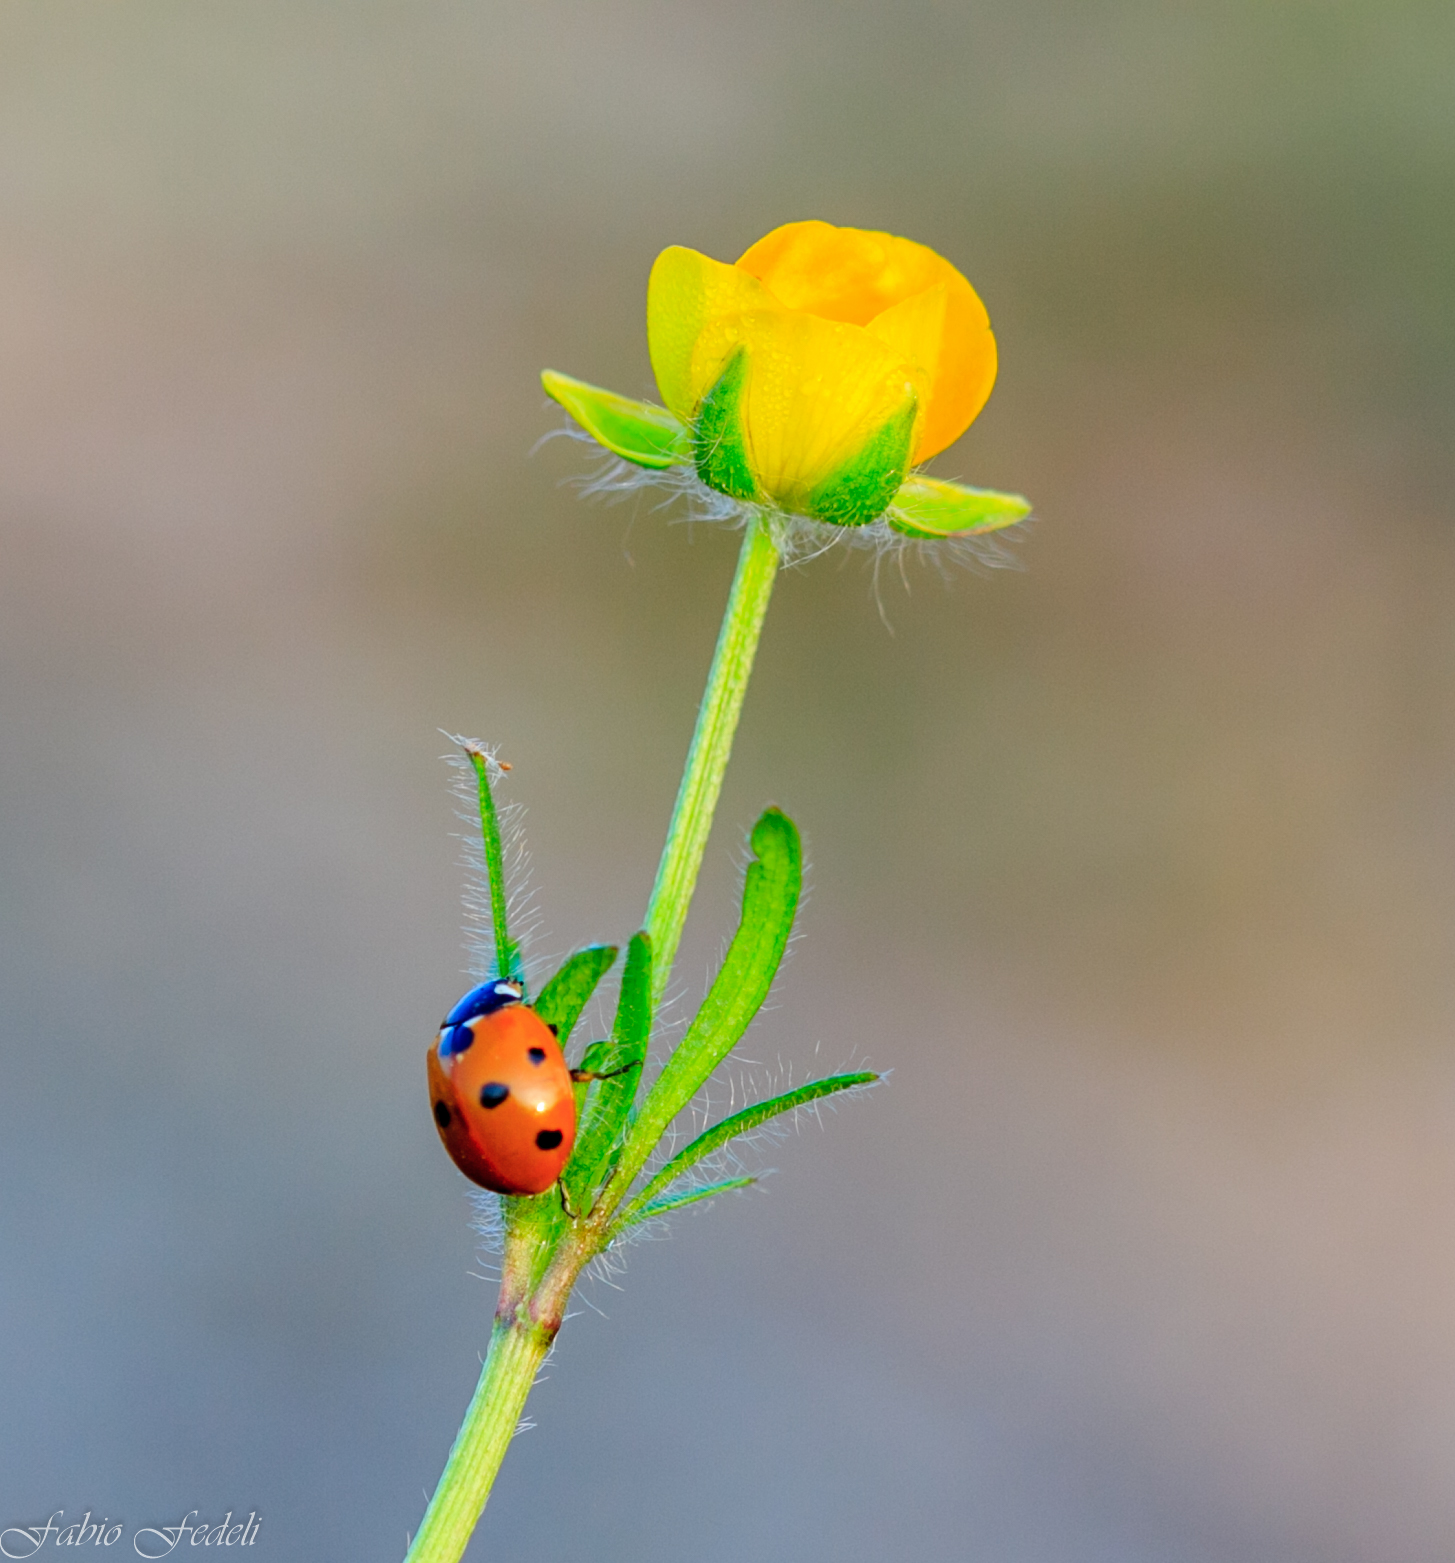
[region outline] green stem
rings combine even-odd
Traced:
[[[607,1207],[554,1239],[554,1217],[520,1200],[508,1235],[499,1311],[480,1379],[436,1490],[404,1563],[458,1563],[480,1516],[538,1370],[559,1327],[569,1293],[584,1264],[607,1243]],[[712,822],[780,557],[767,525],[756,517],[747,528],[649,907],[646,926],[653,953],[652,1006],[655,1010],[668,980]],[[482,823],[501,975],[511,975],[518,951],[506,932],[500,841],[486,757],[469,750],[479,780]]]
[[[763,519],[754,519],[748,525],[648,910],[646,924],[653,950],[652,1003],[656,1009],[666,988],[705,849],[780,558],[778,550]]]
[[[518,1423],[524,1405],[554,1333],[537,1325],[497,1321],[480,1379],[434,1495],[404,1563],[457,1563],[467,1546]]]

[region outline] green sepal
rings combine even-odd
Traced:
[[[671,1122],[741,1038],[767,996],[789,938],[801,888],[802,856],[798,833],[790,818],[774,807],[761,816],[750,837],[754,858],[745,876],[741,922],[708,995],[647,1096],[630,1131],[621,1163],[625,1183],[634,1178]]]
[[[613,1236],[638,1223],[679,1210],[722,1193],[747,1187],[756,1183],[758,1178],[751,1176],[740,1176],[664,1197],[639,1208],[635,1204],[613,1227]]]
[[[628,947],[612,1038],[604,1048],[594,1043],[582,1065],[604,1076],[587,1084],[573,1153],[561,1178],[571,1209],[586,1214],[597,1190],[608,1175],[625,1121],[631,1110],[646,1055],[651,1023],[651,940],[645,932],[634,935]]]
[[[741,345],[729,357],[719,377],[700,404],[692,431],[693,458],[699,476],[706,485],[739,500],[756,501],[763,498],[749,461],[741,405],[748,377],[748,353]]]
[[[1015,524],[1031,513],[1031,502],[1021,496],[989,490],[975,489],[916,473],[905,480],[890,504],[886,518],[891,528],[911,538],[928,539],[991,531]]]
[[[594,945],[574,952],[544,986],[533,1007],[542,1020],[554,1029],[563,1050],[581,1013],[601,979],[615,961],[619,948],[611,945]]]
[[[864,1071],[821,1079],[746,1108],[707,1130],[666,1163],[624,1210],[617,1224],[623,1227],[656,1212],[652,1207],[664,1204],[658,1196],[693,1167],[734,1139],[755,1129],[774,1118],[832,1094],[872,1084],[880,1078],[876,1073]]]
[[[908,465],[918,403],[911,391],[902,407],[859,450],[846,464],[818,484],[811,492],[806,509],[811,518],[830,524],[852,527],[868,524],[882,515],[903,484]]]
[[[646,468],[662,469],[691,460],[692,450],[687,429],[669,410],[654,404],[634,400],[547,369],[541,376],[544,389],[601,445],[623,459]]]

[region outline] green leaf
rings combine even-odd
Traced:
[[[601,979],[614,963],[619,949],[611,945],[592,945],[572,954],[542,989],[533,1007],[542,1020],[554,1028],[563,1050],[581,1013]]]
[[[629,943],[613,1033],[609,1047],[588,1049],[589,1067],[607,1077],[588,1083],[575,1149],[562,1177],[571,1207],[584,1214],[606,1174],[635,1095],[647,1049],[651,1023],[651,941],[645,933],[637,933]]]
[[[871,1071],[829,1077],[807,1084],[776,1097],[753,1105],[729,1117],[706,1131],[665,1164],[622,1213],[618,1225],[625,1226],[645,1218],[650,1208],[663,1203],[656,1197],[694,1166],[734,1139],[755,1129],[774,1118],[832,1094],[874,1083],[880,1077]]]
[[[626,966],[623,975],[612,1039],[612,1051],[605,1068],[616,1071],[626,1063],[641,1063],[645,1058],[652,1018],[650,997],[651,983],[652,949],[649,934],[640,931],[630,940]]]
[[[508,980],[520,980],[522,976],[520,945],[509,936],[503,850],[497,812],[493,796],[492,773],[498,774],[501,769],[493,757],[468,742],[463,748],[476,773],[484,859],[491,907],[494,948],[494,976]]]
[[[636,401],[547,369],[542,374],[543,388],[598,442],[620,458],[647,468],[660,469],[688,461],[692,455],[688,431],[668,409],[653,404]]]
[[[613,1227],[613,1237],[633,1225],[678,1210],[721,1193],[750,1186],[758,1181],[754,1176],[742,1176],[695,1188],[657,1200],[639,1208],[634,1205]]]
[[[888,525],[906,536],[923,539],[936,539],[953,535],[997,530],[1022,520],[1031,512],[1031,503],[1022,496],[972,488],[919,474],[908,477],[895,495],[887,513]]]
[[[746,873],[741,921],[722,966],[694,1020],[650,1091],[632,1128],[622,1160],[624,1184],[635,1177],[670,1122],[689,1101],[745,1032],[767,995],[789,938],[801,887],[802,871],[801,844],[793,822],[777,808],[765,811],[752,832],[751,846],[755,856]]]

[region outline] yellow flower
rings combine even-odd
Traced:
[[[657,469],[689,462],[705,484],[738,500],[819,521],[857,527],[883,517],[900,532],[925,537],[1005,526],[1029,513],[1025,500],[910,475],[909,468],[944,449],[967,428],[989,395],[996,374],[996,349],[985,308],[964,276],[932,250],[906,239],[809,220],[775,229],[730,266],[682,246],[665,249],[653,267],[648,289],[648,346],[665,409],[626,400],[547,370],[544,386],[600,442],[629,461]]]

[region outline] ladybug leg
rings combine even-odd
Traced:
[[[564,1179],[557,1180],[557,1185],[563,1209],[568,1218],[574,1222],[577,1218],[577,1213],[573,1209],[567,1191]]]
[[[571,1069],[570,1075],[573,1082],[580,1083],[613,1078],[617,1077],[631,1069],[638,1066],[638,1062],[634,1062],[621,1066],[618,1070],[604,1072],[587,1070],[579,1068]]]

